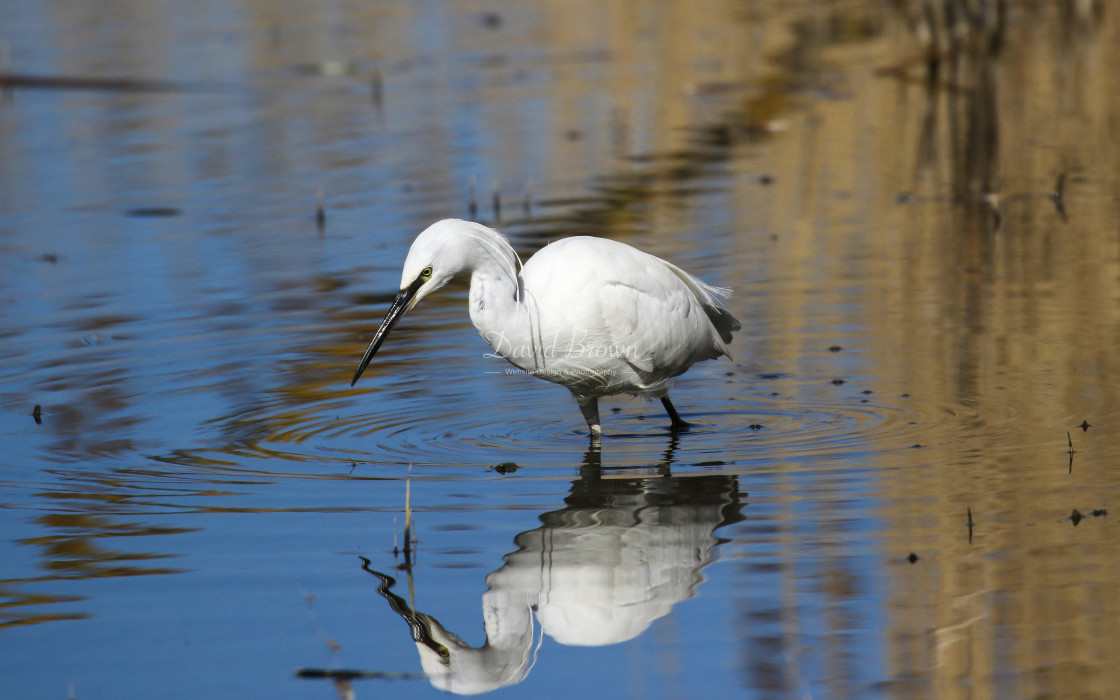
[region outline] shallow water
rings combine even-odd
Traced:
[[[0,31],[13,74],[97,78],[96,84],[25,82],[0,94],[0,644],[0,690],[5,697],[428,697],[438,688],[516,697],[1109,697],[1120,684],[1120,543],[1116,427],[1120,422],[1120,208],[1116,135],[1120,20],[1115,13],[1012,6],[1002,25],[962,29],[929,81],[918,26],[886,3],[534,4],[261,3],[207,9],[108,1],[63,7],[15,0]],[[674,437],[658,403],[606,399],[602,451],[591,451],[579,410],[563,388],[507,372],[468,322],[464,284],[429,299],[402,322],[354,389],[348,380],[399,284],[399,268],[413,235],[441,216],[471,216],[503,229],[524,257],[556,237],[592,234],[632,243],[736,292],[729,306],[744,323],[731,359],[697,365],[677,382],[673,402],[694,428]],[[416,536],[405,566],[406,501]]]

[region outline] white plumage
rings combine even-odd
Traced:
[[[451,218],[433,224],[415,239],[404,264],[400,290],[355,373],[352,383],[356,382],[396,322],[418,302],[462,271],[471,274],[470,316],[475,327],[498,355],[536,376],[568,387],[576,398],[596,442],[601,434],[597,403],[600,396],[626,393],[661,399],[676,430],[686,427],[668,398],[669,382],[696,362],[730,354],[728,344],[740,324],[720,303],[731,291],[710,286],[676,266],[620,242],[591,237],[572,237],[553,242],[536,253],[523,268],[511,246],[497,231],[476,223]]]

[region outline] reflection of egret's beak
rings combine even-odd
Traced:
[[[447,647],[440,643],[434,638],[433,629],[439,630],[446,637],[455,635],[449,635],[436,620],[427,614],[416,612],[408,602],[390,590],[397,582],[391,577],[370,568],[371,561],[360,556],[363,563],[362,569],[380,579],[381,583],[378,588],[378,592],[389,602],[391,608],[408,623],[414,641],[425,646],[437,655],[442,665],[450,665],[451,654]]]
[[[412,307],[417,293],[423,282],[423,278],[419,278],[407,288],[400,290],[394,300],[381,325],[375,334],[362,359],[351,381],[352,387],[362,374],[388,334],[396,324]]]

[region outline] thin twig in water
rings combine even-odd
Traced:
[[[1068,217],[1064,203],[1064,189],[1066,174],[1064,171],[1058,175],[1054,188],[1048,196],[1054,204],[1057,211],[1063,222],[1068,222]]]
[[[1069,462],[1068,473],[1072,474],[1073,456],[1075,452],[1072,444],[1072,440],[1069,431],[1067,431],[1067,435]]]

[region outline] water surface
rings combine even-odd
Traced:
[[[1117,446],[1120,316],[1120,185],[1117,181],[1117,16],[1076,3],[1010,9],[948,32],[881,2],[674,5],[595,2],[534,4],[256,3],[217,8],[102,2],[63,8],[15,0],[0,31],[13,74],[93,82],[24,81],[0,95],[0,682],[5,697],[430,697],[439,689],[521,697],[1108,697],[1120,685]],[[468,322],[465,285],[451,286],[406,317],[354,389],[348,379],[399,284],[399,268],[414,234],[445,216],[470,216],[503,230],[524,257],[556,237],[595,234],[634,244],[736,293],[729,306],[744,323],[731,359],[700,364],[677,382],[673,400],[694,429],[674,437],[657,402],[605,400],[603,450],[592,451],[577,407],[563,388],[506,372]],[[407,501],[416,540],[403,556]]]

